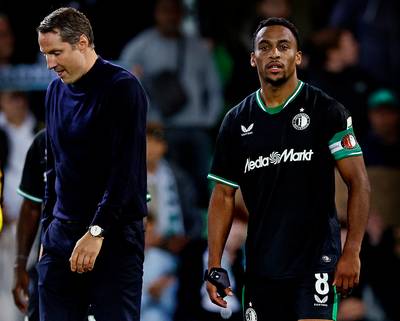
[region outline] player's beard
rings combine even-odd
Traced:
[[[286,83],[289,79],[294,73],[293,71],[292,73],[288,75],[286,74],[279,78],[273,79],[267,76],[266,76],[263,78],[265,82],[266,83],[272,85],[273,87],[277,87],[281,86]]]
[[[264,81],[268,84],[272,85],[273,87],[277,87],[281,86],[287,82],[288,81],[288,77],[284,76],[280,78],[276,79],[272,79],[266,76],[265,78],[264,76]]]

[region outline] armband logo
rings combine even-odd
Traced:
[[[345,149],[353,149],[357,146],[357,142],[355,136],[351,134],[346,134],[341,140],[341,146]]]

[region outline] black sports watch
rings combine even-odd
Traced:
[[[103,237],[104,229],[103,229],[98,225],[93,225],[89,226],[89,233],[94,237]]]

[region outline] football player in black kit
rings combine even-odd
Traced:
[[[297,78],[296,68],[301,62],[302,57],[297,29],[291,22],[281,18],[271,18],[261,22],[254,35],[251,65],[257,69],[261,89],[251,94],[226,114],[218,135],[212,167],[208,177],[216,182],[210,201],[208,225],[209,260],[205,277],[210,300],[221,307],[226,307],[225,295],[232,295],[226,272],[221,265],[221,258],[233,217],[235,193],[239,187],[249,214],[246,247],[246,275],[244,293],[244,316],[246,321],[309,320],[336,320],[339,295],[346,295],[359,282],[360,264],[359,253],[368,215],[370,189],[361,149],[355,137],[350,114],[341,104],[320,90],[303,82]],[[335,207],[334,171],[336,167],[347,185],[349,198],[347,218],[348,232],[342,251],[340,240],[340,228]]]
[[[41,129],[36,135],[26,155],[23,171],[20,184],[17,193],[23,197],[17,228],[16,238],[17,250],[14,267],[14,276],[13,295],[15,303],[22,313],[26,314],[29,321],[39,321],[39,305],[38,298],[36,262],[39,254],[39,244],[35,242],[35,238],[40,229],[40,218],[45,190],[46,160],[46,140],[45,129]],[[28,262],[29,254],[34,251],[32,262]]]

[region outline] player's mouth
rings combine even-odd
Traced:
[[[267,67],[267,70],[273,73],[277,73],[283,70],[284,65],[282,63],[276,62],[271,62],[269,63],[268,63],[266,67]]]

